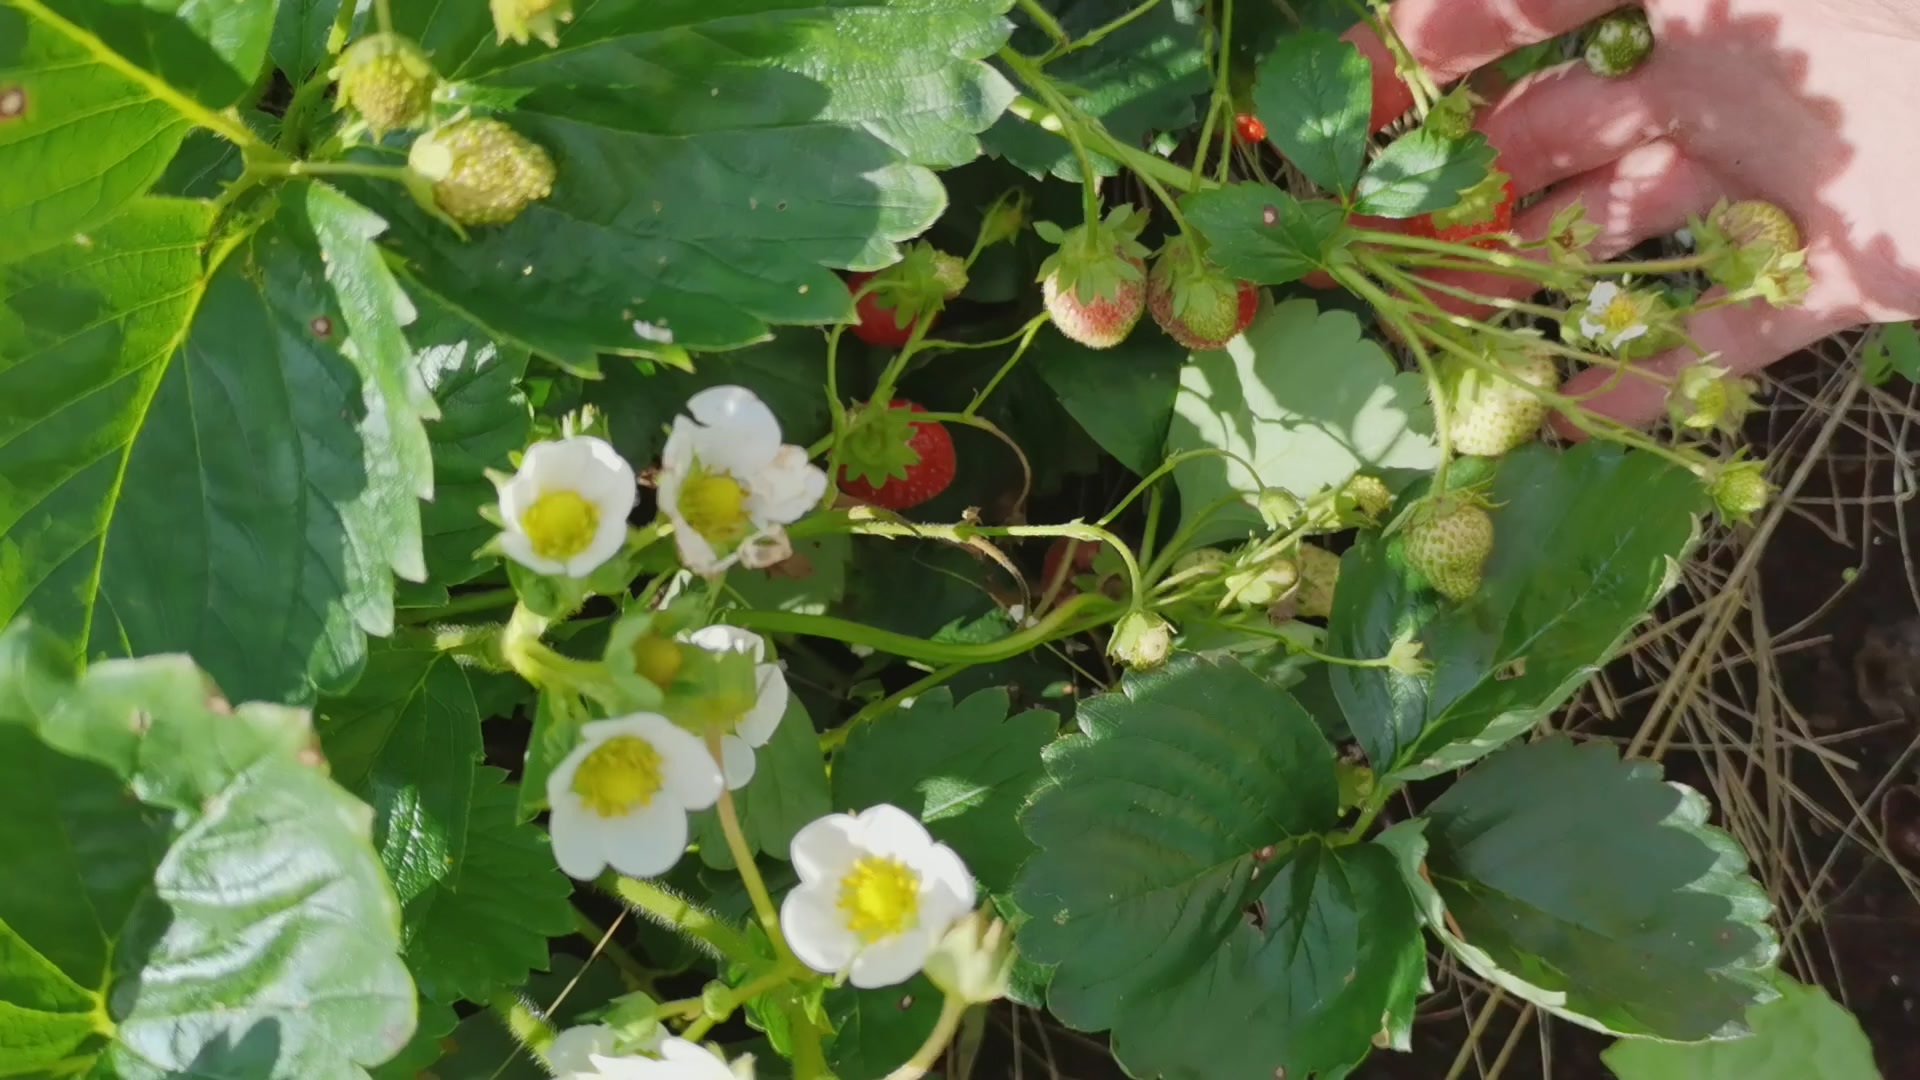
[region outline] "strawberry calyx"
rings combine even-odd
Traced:
[[[1459,201],[1452,207],[1434,212],[1427,217],[1437,237],[1443,239],[1460,239],[1507,231],[1511,226],[1516,193],[1510,177],[1503,171],[1494,168],[1477,184],[1461,193]]]
[[[1218,348],[1249,325],[1258,309],[1259,291],[1249,283],[1235,279],[1207,259],[1186,237],[1176,237],[1168,242],[1152,268],[1148,288],[1149,308],[1156,322],[1179,343],[1189,348]]]
[[[862,406],[852,419],[852,429],[839,445],[842,479],[865,483],[877,488],[893,480],[905,479],[912,468],[921,462],[921,454],[913,444],[913,437],[920,426],[911,419],[912,412],[924,412],[923,406],[901,399],[895,399],[884,409],[874,409],[871,404]]]
[[[1144,260],[1150,253],[1138,240],[1149,218],[1145,211],[1124,203],[1111,209],[1104,220],[1090,222],[1065,231],[1050,222],[1035,222],[1035,233],[1059,247],[1041,263],[1036,280],[1045,282],[1051,276],[1059,293],[1085,305],[1117,299],[1125,285],[1144,281]]]
[[[923,242],[912,245],[900,262],[878,271],[849,274],[849,288],[859,297],[855,304],[860,318],[859,329],[877,331],[879,337],[892,337],[885,332],[888,326],[899,332],[896,340],[878,340],[864,332],[858,335],[874,344],[903,344],[918,318],[937,313],[947,301],[959,295],[967,285],[966,267],[962,261]]]

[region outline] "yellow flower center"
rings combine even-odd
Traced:
[[[899,933],[917,923],[919,876],[903,863],[893,858],[877,856],[865,856],[856,860],[852,868],[842,879],[839,906],[845,914],[847,927],[864,942],[870,944]]]
[[[578,493],[570,490],[555,490],[543,494],[521,515],[520,524],[536,555],[543,558],[564,561],[580,554],[590,546],[597,532],[599,515],[597,507]]]
[[[669,687],[684,664],[680,645],[670,639],[658,635],[650,634],[640,638],[633,643],[632,652],[636,673],[661,689]]]
[[[1600,320],[1610,334],[1617,335],[1628,331],[1640,322],[1640,314],[1637,306],[1629,295],[1623,293],[1609,302],[1603,310]]]
[[[649,804],[663,787],[663,763],[658,751],[646,740],[631,736],[619,736],[607,740],[592,750],[577,767],[571,787],[586,806],[604,818],[620,816]]]
[[[744,507],[746,492],[742,485],[729,474],[709,472],[696,463],[683,484],[679,498],[679,512],[690,527],[708,540],[722,543],[739,539],[748,531]]]

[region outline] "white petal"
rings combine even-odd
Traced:
[[[735,735],[727,735],[722,737],[723,772],[728,790],[737,790],[747,785],[752,779],[756,770],[756,762],[753,747]]]
[[[499,538],[501,549],[512,560],[538,573],[551,576],[563,575],[566,571],[567,564],[560,561],[539,556],[534,552],[531,540],[525,534],[517,518],[507,518],[507,524]]]
[[[752,476],[772,461],[781,444],[779,423],[769,408],[752,391],[742,387],[723,385],[702,390],[688,399],[685,412],[705,428],[695,452],[702,460],[743,480]]]
[[[860,951],[852,962],[848,981],[856,987],[864,989],[892,986],[905,981],[921,970],[933,946],[933,941],[925,932],[909,931],[881,941]]]
[[[922,923],[942,934],[947,925],[975,907],[977,895],[973,877],[957,854],[944,844],[935,843],[929,846],[909,865],[920,874],[919,909]]]
[[[639,712],[587,722],[581,729],[581,746],[590,748],[617,736],[636,736],[651,741],[654,734],[667,729],[677,730],[667,718],[657,713]],[[585,751],[576,747],[576,752],[584,756]]]
[[[797,832],[790,846],[790,861],[802,881],[808,883],[820,882],[837,884],[863,852],[859,839],[860,828],[856,818],[846,814],[828,814],[809,823]]]
[[[819,503],[826,490],[827,478],[822,470],[810,464],[803,448],[792,445],[783,445],[770,464],[748,479],[749,495],[747,507],[756,524],[765,525],[770,523],[789,524],[804,516]]]
[[[520,519],[541,493],[536,477],[524,465],[507,483],[498,487],[498,503],[502,518],[510,529],[518,529]]]
[[[605,441],[593,436],[576,436],[559,440],[538,442],[526,449],[516,478],[529,477],[538,492],[560,489],[582,491],[585,485],[598,483],[602,475],[613,470],[623,470],[630,475],[632,470]]]
[[[739,652],[749,654],[757,663],[763,660],[765,655],[765,642],[761,636],[739,627],[725,624],[714,624],[681,636],[682,640],[711,652]]]
[[[720,557],[711,544],[688,524],[674,505],[663,501],[666,514],[674,526],[673,535],[682,565],[688,570],[704,577],[714,576],[725,570],[738,560],[738,551],[726,557]]]
[[[1649,327],[1644,324],[1635,324],[1615,335],[1613,341],[1613,346],[1617,347],[1626,343],[1644,336],[1649,332]]]
[[[1596,313],[1604,310],[1622,291],[1619,285],[1610,281],[1596,284],[1589,293],[1588,300],[1588,310]]]
[[[687,1080],[733,1080],[733,1074],[722,1059],[705,1047],[681,1038],[669,1037],[661,1042],[658,1051],[661,1060],[680,1066],[684,1071],[674,1074]]]
[[[547,1051],[547,1058],[556,1076],[563,1078],[575,1073],[591,1074],[597,1071],[589,1056],[593,1054],[605,1055],[613,1053],[616,1032],[604,1025],[583,1025],[567,1029],[554,1037]]]
[[[877,855],[897,858],[913,866],[933,842],[923,825],[910,814],[889,804],[879,804],[858,814],[859,836],[857,841],[867,852]]]
[[[619,872],[636,877],[650,877],[665,873],[677,863],[687,847],[689,831],[686,810],[669,798],[657,798],[621,817],[607,819],[604,843],[607,863]]]
[[[792,557],[792,547],[783,529],[776,525],[749,536],[738,548],[735,556],[741,564],[751,569],[766,569]]]
[[[1581,334],[1589,340],[1599,340],[1605,333],[1605,325],[1588,316],[1583,315],[1579,323]]]
[[[663,761],[664,794],[685,809],[698,810],[711,806],[719,797],[722,780],[721,769],[703,740],[661,718],[661,723],[647,736]]]
[[[550,799],[552,811],[548,829],[557,864],[569,876],[579,880],[592,880],[600,875],[607,863],[601,818],[595,813],[584,808],[571,792],[564,792],[558,800]]]
[[[827,974],[839,973],[852,961],[861,944],[859,938],[845,925],[837,904],[838,882],[801,885],[789,891],[781,906],[780,921],[782,932],[797,958],[813,970]]]
[[[766,745],[778,727],[789,705],[790,690],[784,675],[775,664],[759,664],[755,669],[757,695],[754,704],[735,726],[735,731],[749,746],[758,747]]]
[[[584,577],[617,555],[622,550],[627,537],[628,525],[624,510],[616,517],[603,512],[599,517],[594,537],[585,549],[566,562],[565,571],[568,576],[576,578]]]

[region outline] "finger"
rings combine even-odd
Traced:
[[[1399,0],[1392,7],[1393,26],[1413,57],[1439,82],[1448,82],[1522,47],[1542,42],[1573,30],[1622,5],[1619,0]],[[1373,31],[1362,23],[1345,35],[1369,59],[1373,76],[1373,123],[1376,131],[1405,112],[1412,104],[1411,94],[1397,76],[1390,52]]]
[[[1839,313],[1801,308],[1779,309],[1757,304],[1720,308],[1698,314],[1687,323],[1687,334],[1706,352],[1718,354],[1714,362],[1737,374],[1749,374],[1853,324],[1855,319]],[[1561,393],[1584,398],[1585,409],[1632,426],[1642,426],[1658,418],[1666,408],[1668,383],[1636,375],[1637,370],[1670,379],[1700,356],[1690,347],[1665,352],[1622,373],[1604,368],[1587,369],[1566,382]],[[1552,417],[1555,429],[1576,442],[1586,436],[1562,415]]]
[[[1672,118],[1659,109],[1642,74],[1615,79],[1601,78],[1576,62],[1526,78],[1481,115],[1477,126],[1499,153],[1498,166],[1508,174],[1522,197],[1601,167],[1672,131]]]
[[[1715,176],[1689,158],[1677,144],[1661,138],[1631,151],[1617,160],[1558,186],[1516,217],[1515,230],[1524,240],[1538,240],[1546,235],[1555,216],[1577,201],[1584,207],[1586,220],[1601,230],[1586,250],[1590,259],[1608,260],[1654,237],[1669,234],[1685,226],[1691,217],[1707,213],[1725,191]],[[1519,300],[1538,290],[1530,279],[1488,274],[1445,273],[1428,275],[1431,280],[1489,297]],[[1455,313],[1484,318],[1495,309],[1438,294],[1434,298]],[[1545,253],[1536,249],[1518,252],[1526,257],[1545,259]]]

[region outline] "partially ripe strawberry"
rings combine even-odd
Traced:
[[[1533,439],[1549,411],[1548,403],[1525,388],[1478,369],[1465,369],[1457,372],[1450,419],[1452,448],[1462,454],[1490,457],[1500,456]],[[1558,389],[1558,374],[1550,355],[1543,352],[1530,352],[1505,364],[1508,371],[1524,384],[1550,391]]]
[[[1511,231],[1517,194],[1509,176],[1495,169],[1478,185],[1461,194],[1460,202],[1450,208],[1409,220],[1406,228],[1409,234],[1453,243],[1464,243],[1483,248],[1498,246],[1498,236]]]
[[[942,424],[909,420],[911,413],[925,411],[920,405],[901,399],[893,399],[884,413],[865,419],[843,445],[840,489],[848,495],[883,508],[900,511],[925,503],[943,492],[954,479],[957,463],[953,440]]]
[[[1256,145],[1264,141],[1267,135],[1267,130],[1264,124],[1258,117],[1248,113],[1238,113],[1234,121],[1236,139],[1243,144]]]
[[[1036,223],[1036,232],[1060,248],[1042,263],[1039,278],[1047,311],[1061,334],[1092,349],[1111,348],[1127,338],[1145,308],[1145,249],[1137,239],[1146,222],[1146,214],[1124,204],[1111,210],[1105,219],[1064,231],[1049,222]]]
[[[857,295],[855,309],[858,321],[850,327],[855,336],[868,344],[889,347],[903,347],[912,336],[917,320],[900,318],[897,309],[883,302],[879,294],[871,290],[860,296],[860,291],[875,275],[871,272],[853,272],[846,278],[849,291]]]
[[[1235,280],[1194,252],[1184,237],[1170,240],[1152,268],[1147,287],[1147,305],[1156,323],[1178,343],[1191,350],[1209,350],[1221,348],[1250,324],[1258,311],[1259,293],[1251,283]]]
[[[1494,525],[1488,513],[1470,496],[1449,494],[1427,504],[1408,527],[1404,537],[1404,555],[1408,565],[1424,576],[1438,593],[1457,601],[1467,600],[1478,590],[1494,539]]]

